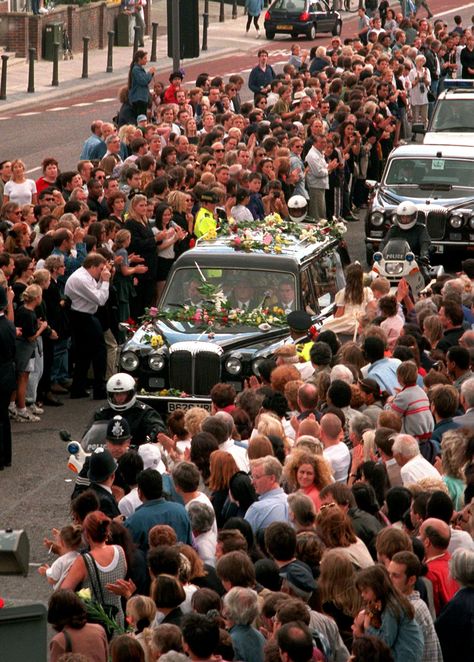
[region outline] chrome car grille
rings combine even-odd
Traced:
[[[426,225],[428,233],[433,241],[444,239],[445,231],[448,214],[448,210],[443,207],[431,205],[419,208],[418,216],[418,220]]]
[[[208,395],[213,386],[221,380],[221,368],[220,357],[224,350],[219,346],[197,341],[195,342],[182,342],[174,344],[170,349],[169,382],[171,387],[184,391],[190,395]]]

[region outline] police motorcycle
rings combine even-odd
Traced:
[[[79,473],[86,459],[96,448],[105,446],[106,440],[107,425],[114,416],[119,414],[127,420],[130,428],[133,445],[138,445],[156,438],[157,432],[164,432],[164,424],[159,414],[152,408],[137,399],[135,381],[132,376],[125,373],[117,373],[108,380],[106,385],[108,405],[99,408],[95,413],[91,424],[80,441],[72,440],[70,433],[64,430],[60,432],[60,438],[68,444],[67,449],[69,454],[68,468],[75,473]]]
[[[442,266],[431,266],[428,257],[431,246],[431,241],[424,225],[417,223],[418,208],[413,203],[406,201],[397,206],[396,220],[385,236],[382,250],[374,253],[371,274],[372,278],[384,277],[389,280],[393,293],[396,292],[399,283],[403,278],[410,287],[415,300],[429,283],[443,274],[444,270]]]

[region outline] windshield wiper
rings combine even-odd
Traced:
[[[436,182],[438,183],[425,183],[419,184],[419,188],[422,190],[428,190],[433,189],[449,191],[453,188],[453,184],[440,183]]]
[[[163,309],[169,307],[178,307],[183,308],[184,306],[184,304],[171,302],[167,302],[163,305]]]

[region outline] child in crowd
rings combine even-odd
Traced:
[[[46,577],[49,584],[53,585],[53,590],[58,590],[69,569],[76,558],[79,554],[79,550],[82,544],[82,527],[78,525],[67,525],[61,529],[58,536],[57,547],[59,557],[55,560],[51,566],[44,564],[38,568],[39,574]]]

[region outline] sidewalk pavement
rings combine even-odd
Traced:
[[[27,93],[28,81],[28,62],[23,58],[15,58],[12,54],[8,60],[7,75],[7,99],[0,102],[0,115],[31,107],[37,104],[68,97],[81,91],[88,92],[101,87],[125,84],[132,56],[133,47],[115,47],[113,53],[113,73],[106,73],[107,49],[89,51],[89,79],[82,79],[82,54],[76,53],[73,60],[59,60],[59,87],[51,87],[53,63],[42,60],[35,62],[35,93]],[[225,23],[219,23],[219,2],[210,1],[209,9],[208,51],[202,51],[198,58],[182,61],[183,69],[192,64],[213,61],[225,55],[255,47],[260,43],[254,36],[245,37],[246,18],[243,14],[243,7],[238,7],[238,19],[232,20],[232,4],[225,4]],[[166,17],[166,2],[162,0],[155,0],[152,9],[152,20],[159,23],[157,46],[157,62],[151,63],[159,73],[171,72],[172,60],[167,54]],[[200,47],[202,44],[202,16],[204,9],[204,0],[200,0]],[[151,39],[148,35],[145,39],[145,48],[151,55]]]

